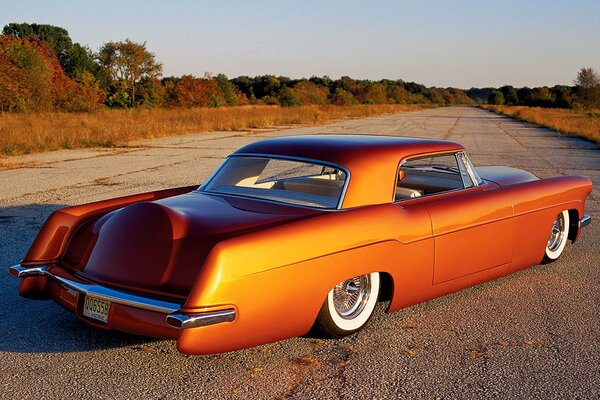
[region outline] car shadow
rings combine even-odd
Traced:
[[[29,353],[50,353],[90,351],[118,347],[139,345],[154,342],[159,340],[113,331],[104,331],[87,326],[70,313],[51,301],[27,300],[18,295],[18,280],[8,274],[8,267],[19,263],[31,244],[46,218],[55,210],[66,206],[61,204],[30,204],[24,206],[0,207],[0,280],[0,321],[2,321],[2,335],[0,335],[0,352]]]

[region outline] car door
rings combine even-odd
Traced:
[[[415,190],[417,194],[410,201],[425,205],[430,215],[434,240],[434,263],[433,284],[439,284],[480,272],[495,267],[508,270],[512,258],[514,229],[513,211],[510,197],[496,185],[483,183],[463,152],[449,154],[436,154],[409,160],[401,165],[398,185],[405,194],[407,189]]]

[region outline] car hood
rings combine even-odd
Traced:
[[[280,205],[246,199],[212,195],[199,192],[185,194],[156,201],[135,203],[106,215],[94,223],[93,232],[97,239],[82,273],[93,279],[106,284],[138,290],[176,296],[187,296],[207,256],[215,244],[221,241],[247,233],[324,213],[326,211]]]

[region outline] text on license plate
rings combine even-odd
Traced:
[[[104,322],[107,322],[110,306],[110,302],[97,298],[90,296],[85,296],[84,300],[83,311],[84,316]]]

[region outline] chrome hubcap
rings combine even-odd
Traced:
[[[369,298],[371,284],[370,275],[364,275],[355,277],[340,283],[333,288],[333,301],[336,312],[344,319],[353,319],[362,312]]]
[[[550,233],[550,237],[548,242],[547,247],[550,251],[556,251],[561,245],[564,239],[565,225],[565,221],[561,212],[556,218],[553,225]]]

